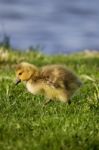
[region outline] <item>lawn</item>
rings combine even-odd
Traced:
[[[6,52],[0,56],[0,150],[98,150],[99,148],[99,54],[95,54],[91,55],[84,53],[77,53],[69,55],[45,55],[39,52],[33,51],[25,52],[15,51],[9,50],[11,51]],[[26,89],[22,83],[15,87],[15,71],[14,73],[15,64],[22,61],[27,61],[34,64],[38,66],[49,64],[64,64],[76,72],[81,79],[83,83],[83,85],[80,90],[76,93],[72,99],[72,103],[69,105],[64,104],[60,102],[54,102],[49,104],[45,107],[42,107],[44,102],[44,97],[40,95],[34,96],[32,94],[28,93]]]

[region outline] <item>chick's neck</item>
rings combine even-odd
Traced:
[[[39,70],[34,73],[36,74],[32,74],[28,81],[29,82],[31,83],[36,82],[41,79],[40,72]]]

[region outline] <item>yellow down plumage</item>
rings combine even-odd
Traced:
[[[33,94],[41,94],[45,95],[46,99],[46,103],[52,100],[57,100],[67,103],[65,102],[70,102],[70,98],[81,85],[81,82],[77,76],[71,71],[64,66],[62,65],[50,65],[44,66],[40,68],[39,68],[36,66],[35,65],[24,62],[19,64],[18,64],[16,68],[16,77],[17,79],[16,84],[17,84],[22,81],[24,81],[26,85],[27,90]]]

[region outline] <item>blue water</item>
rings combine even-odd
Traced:
[[[43,52],[48,53],[64,53],[76,51],[86,49],[99,49],[99,0],[0,0],[0,42],[2,39],[5,31],[7,33],[6,34],[10,36],[11,40],[11,45],[16,48],[26,49],[31,46],[35,47],[38,46],[42,49]]]

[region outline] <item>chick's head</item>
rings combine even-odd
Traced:
[[[31,79],[32,78],[37,76],[38,71],[37,67],[31,64],[24,62],[19,64],[16,66],[16,85],[22,81],[27,81]]]

